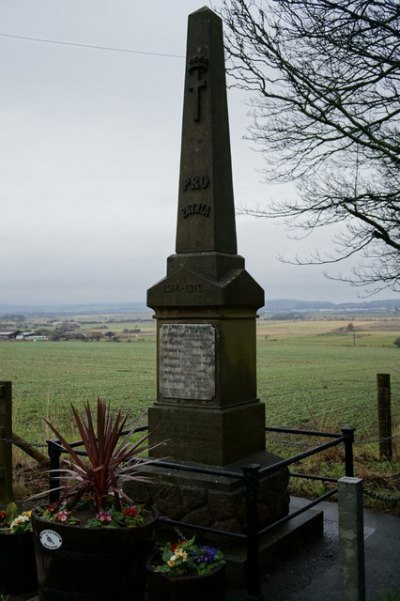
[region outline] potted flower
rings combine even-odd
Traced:
[[[0,593],[4,594],[19,595],[36,591],[37,587],[35,558],[32,535],[31,512],[27,511],[19,512],[16,504],[12,502],[5,508],[0,511]]]
[[[161,549],[160,553],[154,556],[147,562],[148,578],[149,601],[205,601],[222,601],[225,597],[225,561],[223,553],[214,547],[195,544],[195,537],[188,540],[181,540],[174,544],[168,543]]]
[[[123,484],[134,479],[142,479],[140,467],[145,461],[139,457],[147,448],[148,435],[133,443],[130,435],[121,438],[127,418],[121,411],[113,414],[109,405],[99,398],[94,413],[87,402],[81,414],[72,405],[72,414],[81,438],[85,457],[69,443],[52,424],[48,424],[68,454],[65,467],[58,471],[62,495],[59,503],[46,506],[35,510],[32,515],[33,532],[36,555],[39,595],[40,601],[71,601],[78,598],[82,601],[138,601],[143,598],[145,583],[145,560],[152,547],[153,534],[157,516],[155,510],[137,504],[123,492]]]

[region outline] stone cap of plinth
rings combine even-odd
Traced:
[[[222,253],[213,251],[209,252],[203,251],[204,252],[184,253],[179,253],[169,256],[167,260],[167,277],[175,273],[184,269],[201,274],[206,277],[216,280],[223,279],[227,272],[245,268],[245,261],[243,257],[237,254]]]
[[[202,274],[184,268],[163,279],[147,291],[147,305],[153,309],[171,307],[250,307],[257,309],[264,305],[264,290],[245,269],[234,269],[226,272],[223,278],[216,280],[207,277]]]

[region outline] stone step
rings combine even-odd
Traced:
[[[261,570],[265,569],[277,564],[288,552],[301,547],[305,540],[309,541],[323,535],[323,511],[310,509],[296,517],[281,526],[277,527],[270,532],[261,537],[259,552]],[[224,551],[227,561],[227,583],[236,586],[243,586],[245,581],[246,559],[246,548],[243,542],[233,544],[227,543],[218,545]]]

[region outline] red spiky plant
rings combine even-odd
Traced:
[[[104,509],[104,505],[111,496],[116,510],[121,511],[122,499],[132,502],[122,489],[123,483],[133,480],[145,480],[138,470],[138,466],[148,462],[138,457],[148,448],[147,440],[148,434],[142,437],[136,443],[130,440],[134,427],[127,436],[121,436],[126,424],[127,418],[121,411],[112,412],[109,404],[99,398],[95,416],[89,404],[85,403],[83,412],[79,413],[73,405],[71,405],[73,417],[80,434],[83,447],[87,457],[81,455],[72,447],[61,433],[50,422],[46,421],[70,457],[64,463],[69,467],[57,471],[61,482],[60,488],[63,493],[63,501],[67,500],[70,507],[75,505],[82,497],[88,497],[93,500],[96,510],[100,511]]]

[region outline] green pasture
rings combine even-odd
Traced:
[[[393,343],[399,332],[374,330],[357,333],[355,339],[352,334],[334,334],[330,324],[311,324],[308,332],[295,336],[292,331],[290,336],[280,335],[258,335],[258,390],[267,407],[267,421],[272,425],[304,426],[330,430],[349,424],[357,428],[359,436],[365,436],[375,432],[377,395],[376,378],[378,373],[391,373],[394,415],[398,413],[400,374],[400,352]],[[326,331],[312,332],[315,328],[322,325]],[[268,330],[268,322],[258,330]]]
[[[130,344],[126,343],[69,341],[65,342],[20,342],[0,344],[0,380],[11,380],[13,387],[13,413],[14,431],[28,440],[43,440],[49,433],[43,418],[45,417],[72,435],[76,435],[69,430],[69,407],[71,402],[79,407],[83,402],[95,400],[99,396],[110,401],[113,407],[122,407],[134,416],[140,416],[154,399],[156,394],[155,365],[156,355],[155,336],[148,339],[141,339]]]
[[[370,440],[376,439],[376,373],[390,373],[392,380],[392,409],[394,422],[398,424],[400,388],[400,349],[393,346],[394,339],[400,335],[400,320],[356,322],[356,335],[341,331],[347,324],[342,321],[271,322],[263,319],[258,324],[258,396],[266,403],[267,421],[269,425],[305,426],[318,429],[335,430],[346,424],[355,425],[359,439]],[[42,418],[46,417],[70,435],[69,406],[71,402],[77,405],[100,396],[108,400],[116,407],[122,407],[137,416],[144,412],[156,397],[156,348],[154,328],[153,324],[146,326],[146,335],[133,337],[129,343],[67,341],[63,342],[0,342],[0,380],[11,380],[13,384],[14,431],[28,440],[40,441],[50,434]],[[109,324],[110,329],[123,329],[127,324]]]

